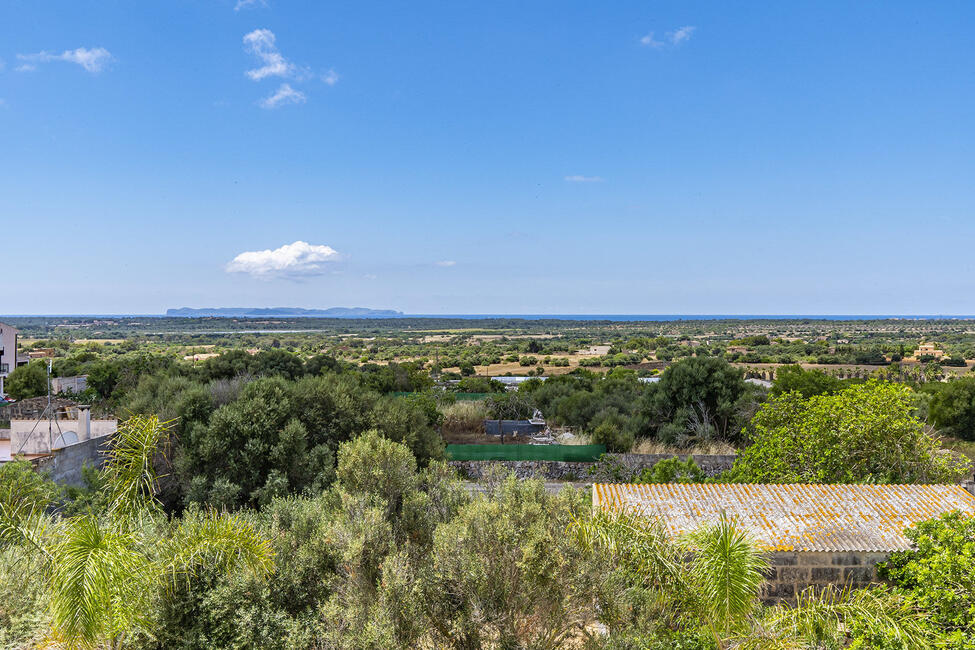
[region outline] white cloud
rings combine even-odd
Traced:
[[[322,81],[328,85],[331,86],[335,85],[339,80],[339,76],[333,69],[329,69],[327,72],[322,75]]]
[[[267,29],[257,29],[243,36],[244,49],[259,58],[264,65],[245,71],[246,76],[255,81],[261,81],[267,78],[280,77],[298,81],[305,81],[316,76],[309,67],[296,65],[284,57],[277,48],[275,34]],[[282,105],[304,103],[307,98],[303,92],[294,88],[288,83],[282,83],[276,91],[258,102],[261,107],[268,109],[276,108]],[[332,68],[319,77],[326,85],[333,86],[339,81],[339,75]]]
[[[667,34],[671,43],[676,46],[690,39],[696,28],[695,26],[684,26]]]
[[[239,11],[242,9],[257,7],[261,7],[265,8],[269,6],[267,0],[238,0],[235,5],[234,11]]]
[[[362,277],[367,280],[376,280],[378,276],[375,274],[373,274],[369,273],[371,274],[366,274]]]
[[[657,40],[654,36],[654,32],[650,32],[644,36],[640,38],[640,43],[644,46],[659,49],[669,45],[675,47],[689,40],[696,30],[696,26],[684,26],[675,30],[667,32],[664,40]]]
[[[87,71],[91,73],[99,73],[112,60],[112,56],[107,49],[100,47],[91,49],[82,47],[72,50],[67,50],[60,54],[43,51],[33,54],[17,54],[18,60],[26,62],[17,68],[20,71],[31,71],[36,69],[36,64],[55,61],[69,62],[80,65]]]
[[[264,66],[246,71],[246,75],[253,80],[258,81],[271,76],[292,77],[297,76],[298,70],[294,64],[286,60],[277,49],[275,34],[267,29],[257,29],[243,36],[245,50],[263,60]]]
[[[602,177],[596,176],[572,175],[564,176],[564,180],[568,182],[579,183],[588,183],[601,182],[604,180]]]
[[[439,261],[435,263],[437,266],[442,267],[452,267],[456,265],[456,261],[450,260],[442,260],[444,261]]]
[[[272,109],[289,104],[300,104],[305,102],[306,98],[305,94],[293,88],[287,83],[283,83],[273,94],[259,101],[259,105],[263,108],[268,109]]]
[[[226,271],[230,273],[246,273],[256,278],[267,279],[277,278],[298,279],[326,273],[325,264],[339,260],[341,256],[337,251],[326,245],[312,245],[300,240],[290,244],[284,245],[275,250],[251,251],[242,252],[226,265]]]
[[[661,41],[655,40],[653,32],[651,32],[641,38],[640,41],[641,45],[657,48],[661,47],[665,44]]]

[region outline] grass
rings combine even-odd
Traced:
[[[444,418],[442,429],[443,433],[448,435],[452,434],[473,433],[483,434],[484,430],[483,421],[489,417],[487,405],[482,401],[459,401],[442,407]]]
[[[735,454],[737,450],[730,444],[718,441],[696,445],[684,448],[666,444],[650,439],[644,439],[637,442],[632,449],[630,453],[651,455],[662,454],[669,454],[682,455],[686,454],[697,455],[726,455]]]

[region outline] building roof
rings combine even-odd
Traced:
[[[694,484],[594,484],[593,489],[594,506],[606,508],[623,508],[631,512],[660,518],[670,535],[682,535],[718,520],[723,512],[748,531],[761,548],[771,551],[897,551],[912,548],[902,531],[912,525],[957,509],[975,516],[975,497],[958,485]]]

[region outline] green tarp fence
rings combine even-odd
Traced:
[[[529,445],[525,444],[457,445],[451,444],[446,447],[447,459],[462,461],[551,461],[574,462],[596,462],[606,451],[605,445]]]

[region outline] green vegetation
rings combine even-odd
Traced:
[[[946,637],[945,647],[969,650],[975,647],[975,518],[964,517],[957,513],[950,513],[942,518],[922,523],[907,531],[907,535],[917,547],[913,550],[893,554],[889,561],[880,567],[881,574],[892,582],[894,589],[930,617],[931,621]]]
[[[13,399],[23,399],[47,394],[48,387],[47,364],[42,361],[34,361],[13,370],[5,381],[5,389]]]
[[[943,384],[935,384],[927,390],[933,394],[928,409],[928,414],[931,422],[945,433],[964,440],[975,441],[975,377],[966,377]]]
[[[805,400],[799,393],[787,393],[773,398],[760,409],[745,432],[752,442],[738,454],[732,476],[738,482],[777,483],[956,483],[971,472],[967,459],[941,448],[937,441],[928,434],[916,413],[915,396],[910,389],[902,385],[872,381],[831,395],[817,395]]]
[[[153,499],[157,481],[151,462],[165,429],[156,418],[133,418],[119,429],[106,470],[106,510],[50,519],[42,510],[49,495],[24,479],[20,469],[0,475],[0,547],[9,555],[14,548],[43,567],[32,578],[38,582],[35,598],[47,605],[48,641],[71,648],[123,647],[148,630],[147,615],[153,598],[200,571],[213,570],[229,575],[243,570],[260,577],[268,573],[273,562],[269,544],[239,517],[211,512],[192,514],[169,527],[159,518],[158,503]]]
[[[909,360],[919,342],[933,339],[955,359],[975,358],[975,340],[966,324],[952,321],[689,321],[658,323],[421,319],[374,320],[276,319],[272,322],[220,319],[26,319],[15,324],[40,347],[55,348],[54,375],[88,374],[89,390],[77,398],[124,420],[107,470],[86,472],[87,488],[61,489],[20,460],[0,467],[0,648],[52,644],[82,648],[583,648],[587,650],[757,648],[944,648],[973,650],[973,521],[956,514],[911,530],[917,550],[892,556],[885,569],[890,585],[852,591],[805,592],[787,606],[766,607],[759,601],[766,560],[729,519],[679,539],[668,538],[658,525],[619,514],[593,513],[590,493],[569,487],[550,495],[541,483],[487,470],[480,492],[470,492],[444,460],[446,440],[481,441],[484,419],[526,419],[538,407],[551,427],[571,427],[577,441],[605,445],[608,451],[681,450],[710,445],[739,448],[734,470],[716,480],[760,482],[954,482],[971,472],[960,457],[941,448],[938,433],[954,436],[944,446],[970,451],[975,434],[975,383],[961,366]],[[710,480],[694,461],[669,458],[637,473],[609,453],[591,467],[590,480],[696,484]],[[21,398],[46,392],[45,362],[34,362],[13,372],[6,385]],[[506,453],[586,450],[581,446],[536,447],[495,444]],[[518,390],[510,390],[487,374],[531,374]],[[597,344],[610,346],[604,356],[575,354]],[[746,377],[774,380],[769,391]]]

